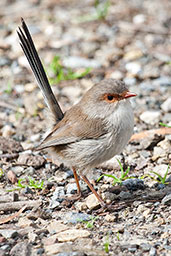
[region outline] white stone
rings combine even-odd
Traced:
[[[171,111],[171,97],[170,97],[166,100],[165,100],[161,106],[162,110],[166,112],[167,112]]]
[[[143,212],[143,216],[146,218],[149,217],[150,213],[151,213],[151,209],[148,209]]]
[[[18,94],[22,94],[24,91],[24,86],[20,84],[16,85],[15,84],[15,89]]]
[[[171,146],[171,141],[166,138],[166,139],[163,140],[158,143],[157,146],[159,146],[163,149],[166,150],[170,150]]]
[[[17,227],[18,226],[22,228],[26,228],[25,227],[31,226],[32,222],[32,220],[30,220],[26,217],[20,217],[17,223]]]
[[[115,70],[117,71],[115,71],[110,74],[110,78],[117,79],[122,79],[123,78],[123,74],[119,71]]]
[[[72,68],[80,68],[82,67],[87,68],[91,67],[92,68],[98,68],[100,67],[100,63],[95,60],[88,59],[77,56],[69,56],[71,57],[64,58],[63,63],[64,66]]]
[[[46,254],[47,255],[49,256],[56,255],[61,252],[65,250],[68,247],[66,243],[55,243],[53,244],[52,244],[44,246]]]
[[[33,142],[38,141],[40,140],[40,136],[42,135],[39,134],[35,134],[30,136],[30,140]]]
[[[64,231],[68,229],[68,226],[64,225],[61,221],[53,220],[51,222],[47,227],[47,228],[50,234],[51,233],[55,233],[53,232],[58,233],[59,233]]]
[[[137,14],[139,15],[135,15],[133,18],[133,23],[136,24],[141,24],[145,22],[146,18],[144,14]]]
[[[147,210],[149,209],[143,205],[139,205],[136,211],[136,214],[138,214],[142,213]]]
[[[117,218],[113,215],[107,214],[109,215],[107,215],[103,218],[108,222],[114,222],[116,219]]]
[[[2,136],[8,138],[13,134],[14,134],[14,129],[9,125],[5,125],[2,129]]]
[[[75,204],[75,208],[79,210],[80,211],[86,210],[87,208],[87,206],[85,202],[76,202]]]
[[[140,119],[144,122],[148,124],[149,124],[153,125],[158,123],[160,118],[160,112],[158,111],[147,111],[143,112],[140,116]]]
[[[141,72],[141,65],[137,62],[131,62],[127,63],[125,67],[128,72],[135,75]]]
[[[36,88],[37,87],[35,83],[27,83],[24,88],[26,90],[24,91],[30,92],[34,91]]]
[[[77,229],[73,229],[75,228],[71,229],[58,233],[57,237],[59,242],[62,242],[73,241],[79,238],[89,237],[90,236],[90,232],[89,231],[80,229],[81,230]]]
[[[28,234],[28,239],[30,243],[34,243],[36,240],[38,236],[37,234],[32,231],[31,230]]]
[[[11,238],[17,235],[17,231],[16,230],[8,229],[0,229],[0,234],[7,239]]]
[[[86,203],[87,207],[91,210],[95,208],[99,205],[100,205],[100,203],[94,194],[89,195],[86,199]]]
[[[153,151],[152,160],[155,161],[159,158],[164,157],[166,153],[165,150],[160,147],[156,147],[158,146],[154,147]]]
[[[76,86],[66,86],[68,87],[64,87],[62,90],[62,94],[66,95],[69,99],[71,99],[73,104],[76,103],[76,102],[81,95],[82,91],[82,89],[80,87]]]
[[[131,50],[125,53],[124,58],[126,61],[133,61],[141,57],[142,57],[143,53],[140,49],[133,49],[135,50]]]

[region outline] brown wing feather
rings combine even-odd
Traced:
[[[47,148],[52,146],[63,145],[70,143],[73,143],[82,139],[94,139],[98,138],[106,133],[106,130],[102,124],[103,120],[99,118],[96,119],[96,121],[88,118],[88,116],[84,114],[83,113],[80,108],[76,105],[69,110],[69,111],[65,113],[64,117],[54,128],[37,148],[38,149],[42,149]],[[75,119],[75,117],[76,116],[79,118]]]

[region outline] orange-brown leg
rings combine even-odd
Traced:
[[[77,187],[77,194],[66,198],[67,200],[72,201],[76,201],[81,198],[81,188],[80,188],[78,176],[75,168],[76,167],[72,167],[73,172]]]
[[[73,169],[72,167],[73,172],[77,187],[77,194],[78,200],[81,196],[81,188],[80,188],[78,176],[76,170],[74,166]]]
[[[100,196],[96,191],[92,185],[89,181],[86,176],[82,175],[81,176],[82,178],[87,184],[90,189],[99,201],[102,206],[105,207],[106,207],[106,204],[105,203]]]

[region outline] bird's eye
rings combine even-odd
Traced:
[[[111,101],[114,99],[114,96],[110,95],[108,95],[107,98],[110,102]]]

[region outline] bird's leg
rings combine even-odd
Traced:
[[[77,198],[78,200],[81,196],[81,188],[80,188],[78,176],[76,171],[75,167],[72,167],[73,172],[77,187]]]
[[[76,201],[81,198],[81,194],[82,196],[81,192],[81,188],[80,188],[78,176],[76,171],[75,167],[72,167],[73,172],[77,187],[77,194],[66,198],[67,200],[72,201]]]
[[[73,172],[77,187],[77,194],[71,196],[65,197],[62,198],[68,201],[72,201],[72,202],[76,201],[81,198],[82,193],[81,195],[81,189],[79,184],[79,180],[75,167],[72,167]]]
[[[92,185],[89,181],[86,176],[82,175],[81,176],[82,178],[87,184],[90,189],[99,201],[103,208],[104,207],[105,209],[106,205],[105,203],[100,196],[96,191]]]

